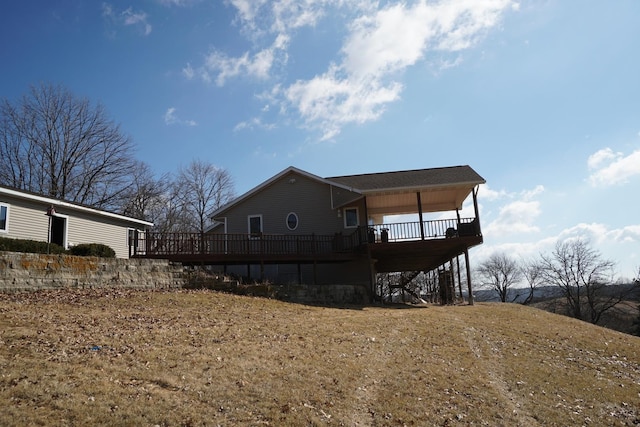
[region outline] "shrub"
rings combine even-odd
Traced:
[[[36,253],[45,254],[49,253],[54,254],[60,254],[66,252],[63,247],[54,243],[49,243],[40,241],[21,239],[4,238],[0,237],[0,251],[6,251],[28,253]]]
[[[98,243],[91,243],[89,244],[79,244],[72,247],[69,251],[70,254],[78,256],[92,256],[108,258],[115,258],[115,251],[110,247],[106,245]]]

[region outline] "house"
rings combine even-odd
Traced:
[[[350,284],[364,286],[375,294],[376,273],[437,270],[460,255],[465,255],[468,281],[470,285],[468,249],[482,242],[476,195],[478,186],[486,181],[469,166],[448,167],[323,178],[294,167],[287,168],[211,214],[214,225],[203,235],[147,233],[139,246],[140,253],[148,257],[163,257],[187,263],[215,265],[229,272],[257,279],[266,279],[277,283],[332,284]],[[471,194],[475,215],[471,218],[460,218],[463,203]]]
[[[130,241],[138,232],[142,232],[151,227],[152,223],[70,202],[56,199],[0,185],[0,237],[35,240],[55,243],[67,249],[80,243],[100,243],[111,247],[119,258],[129,258],[130,252],[135,246]]]

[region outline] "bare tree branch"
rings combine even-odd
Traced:
[[[587,240],[575,239],[557,243],[553,252],[549,255],[542,255],[540,262],[542,277],[546,283],[557,286],[561,289],[573,317],[596,324],[601,320],[603,314],[615,307],[626,298],[635,290],[633,286],[624,286],[614,283],[614,274],[615,262],[603,259],[599,252],[592,248]]]
[[[516,261],[503,253],[494,253],[477,268],[483,286],[493,290],[497,293],[501,302],[506,302],[508,297],[509,289],[522,280],[522,273]]]
[[[107,115],[102,104],[93,105],[86,99],[76,97],[64,87],[47,84],[31,87],[30,92],[15,103],[3,99],[0,106],[0,179],[14,187],[100,208],[118,209],[123,193],[128,185],[128,178],[134,162],[131,141]]]
[[[215,210],[232,199],[233,195],[233,182],[231,176],[226,170],[201,160],[194,160],[186,168],[181,168],[174,184],[174,190],[192,230],[203,233],[210,223],[210,214]]]

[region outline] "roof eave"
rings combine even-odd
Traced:
[[[126,216],[105,211],[60,200],[48,197],[25,193],[20,191],[2,187],[0,187],[0,194],[5,194],[14,197],[38,202],[53,205],[60,207],[60,206],[82,212],[91,213],[97,215],[108,217],[122,221],[130,222],[150,227],[154,225],[154,223]]]
[[[257,186],[244,193],[240,196],[210,214],[210,218],[214,219],[243,201],[251,197],[289,173],[293,172],[321,183],[345,189],[346,190],[354,192],[361,193],[360,191],[349,187],[318,176],[290,165],[289,167],[268,179]]]
[[[398,187],[379,188],[368,190],[356,190],[364,195],[369,195],[382,193],[397,192],[414,192],[426,190],[441,189],[445,189],[457,187],[465,187],[472,188],[478,185],[487,183],[483,180],[481,181],[471,181],[440,184],[416,186]]]

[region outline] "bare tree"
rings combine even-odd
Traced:
[[[146,163],[137,160],[133,166],[131,182],[124,196],[122,212],[126,215],[148,221],[154,222],[163,216],[162,211],[166,209],[169,187],[170,189],[170,178],[167,173],[156,179],[150,168]]]
[[[183,196],[179,188],[175,183],[170,181],[167,190],[159,199],[158,209],[154,211],[154,231],[163,233],[176,232],[194,232],[193,218],[188,210],[183,205]]]
[[[506,302],[508,297],[509,289],[521,281],[522,273],[517,263],[514,259],[503,253],[494,253],[476,269],[480,277],[483,286],[496,292],[501,302]]]
[[[131,141],[107,115],[102,104],[93,105],[86,99],[78,98],[65,88],[48,84],[31,87],[30,92],[14,103],[6,99],[0,100],[0,182],[22,189],[101,208],[116,208],[120,203],[120,198],[127,185],[133,159]]]
[[[614,283],[614,274],[615,262],[602,258],[600,253],[591,247],[588,241],[581,239],[572,239],[557,243],[553,252],[549,255],[542,255],[540,261],[542,277],[546,283],[557,286],[562,290],[569,309],[573,317],[596,324],[600,321],[603,314],[616,306],[634,291],[634,286],[619,286]]]
[[[541,264],[534,260],[530,260],[528,261],[523,261],[521,268],[522,276],[527,284],[528,295],[523,302],[524,305],[528,305],[533,301],[534,295],[536,288],[538,288],[542,281],[542,269]]]
[[[212,164],[201,160],[193,160],[187,167],[181,168],[174,184],[174,191],[191,229],[198,232],[203,233],[210,222],[209,215],[215,210],[232,199],[233,195],[233,180],[227,171]]]

